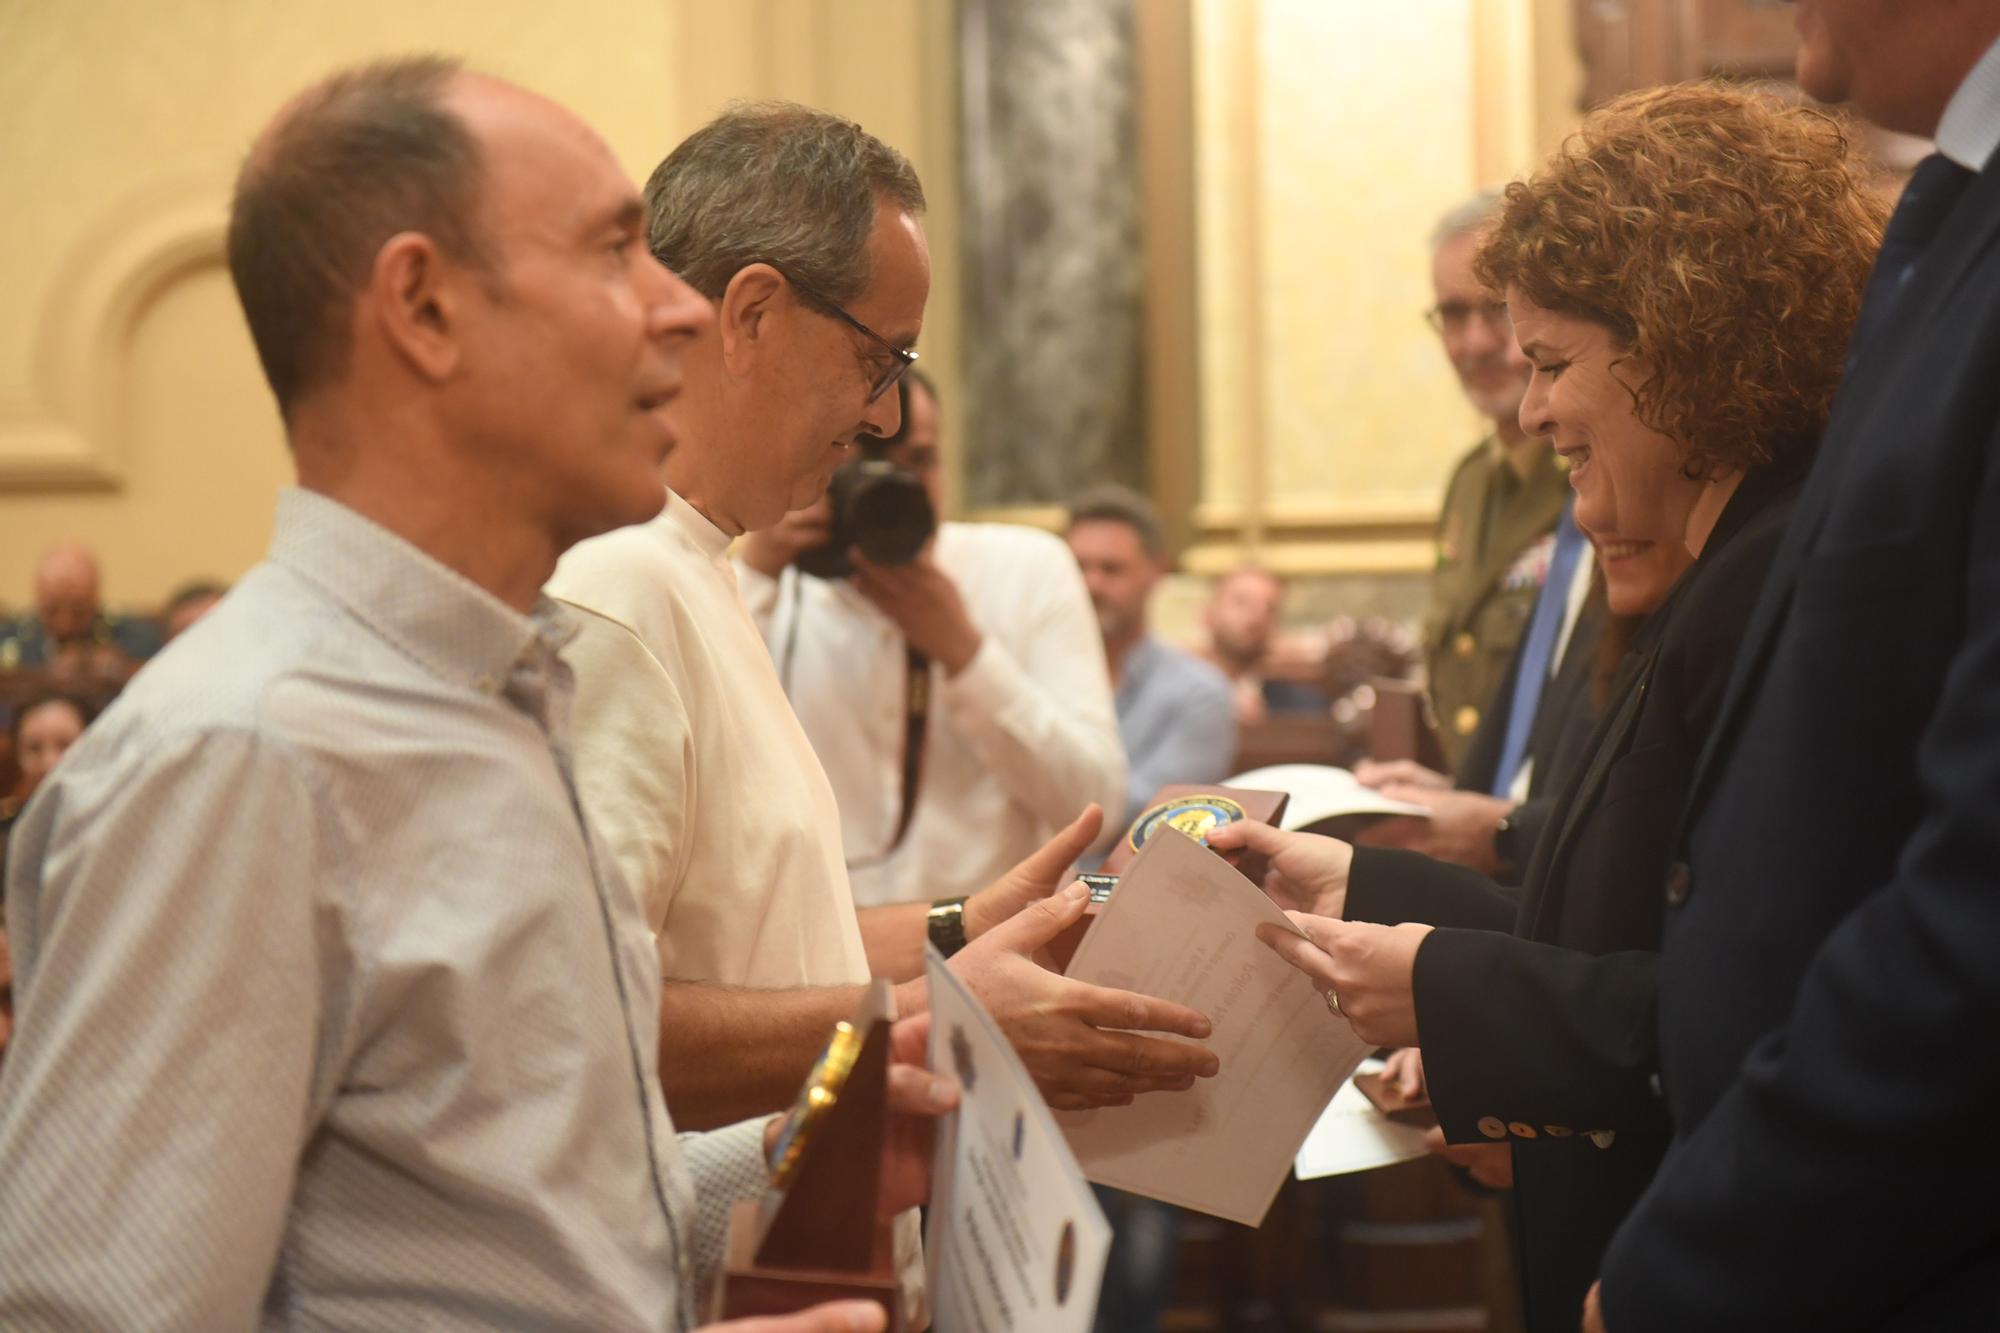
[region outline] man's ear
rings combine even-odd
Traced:
[[[746,373],[753,359],[768,345],[776,330],[775,316],[782,305],[786,282],[780,273],[768,264],[756,263],[739,270],[728,282],[720,302],[718,325],[725,369],[740,375]]]
[[[370,314],[385,343],[421,376],[432,381],[443,381],[457,369],[463,356],[460,341],[465,313],[459,300],[464,270],[444,257],[429,236],[407,231],[391,237],[378,252],[362,300],[364,318]]]

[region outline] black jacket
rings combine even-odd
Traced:
[[[1555,672],[1545,684],[1529,734],[1527,756],[1533,760],[1527,797],[1511,814],[1515,846],[1524,854],[1535,846],[1554,806],[1562,777],[1581,759],[1598,717],[1593,689],[1599,640],[1606,626],[1607,614],[1601,590],[1594,588],[1583,604]],[[1495,782],[1512,710],[1513,695],[1527,645],[1525,633],[1453,776],[1457,789],[1490,793]],[[1506,882],[1518,883],[1526,866],[1516,866]]]
[[[1529,1328],[1571,1333],[1609,1236],[1651,1178],[1669,1139],[1665,1108],[1656,1089],[1655,995],[1662,908],[1657,887],[1671,859],[1673,834],[1698,757],[1719,716],[1733,658],[1797,495],[1797,471],[1762,470],[1744,478],[1700,555],[1638,636],[1578,768],[1566,775],[1550,821],[1530,860],[1517,913],[1485,878],[1420,857],[1358,850],[1349,883],[1348,918],[1436,924],[1417,954],[1413,985],[1429,1090],[1448,1138],[1455,1142],[1507,1141],[1515,1147],[1514,1210]]]
[[[1682,837],[1682,864],[1668,878],[1660,1015],[1665,1086],[1679,1137],[1660,1175],[1607,1254],[1604,1279],[1609,1327],[1621,1333],[1686,1330],[2000,1329],[2000,816],[2000,169],[1990,162],[1955,207],[1886,323],[1857,355],[1740,656],[1716,741],[1699,765]]]

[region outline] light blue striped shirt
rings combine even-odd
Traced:
[[[7,891],[19,1024],[0,1075],[0,1329],[679,1329],[692,1323],[692,1187],[657,1086],[657,956],[636,902],[585,828],[569,774],[567,617],[550,602],[526,618],[382,529],[326,498],[297,489],[282,496],[271,554],[210,615],[146,668],[57,768],[15,829]],[[710,1250],[734,1190],[756,1186],[756,1125],[705,1136],[701,1154],[725,1188],[704,1199]]]

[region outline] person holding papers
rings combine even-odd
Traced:
[[[1430,1095],[1449,1141],[1511,1144],[1525,1317],[1532,1330],[1572,1330],[1607,1240],[1658,1166],[1670,1128],[1655,1078],[1656,961],[1671,840],[1696,760],[1712,731],[1738,642],[1780,541],[1816,437],[1828,414],[1884,213],[1860,182],[1841,130],[1823,115],[1715,84],[1632,93],[1600,109],[1539,174],[1513,186],[1478,259],[1481,277],[1505,296],[1532,374],[1521,423],[1570,460],[1576,522],[1596,546],[1614,613],[1652,612],[1617,672],[1590,747],[1563,781],[1556,811],[1530,858],[1519,906],[1483,875],[1429,858],[1241,824],[1210,835],[1217,849],[1247,845],[1274,857],[1266,886],[1311,938],[1271,933],[1267,942],[1313,978],[1331,1009],[1371,1043],[1422,1046]]]

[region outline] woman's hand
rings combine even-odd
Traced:
[[[1361,1038],[1377,1046],[1398,1047],[1419,1045],[1412,984],[1414,958],[1432,926],[1415,923],[1391,926],[1343,922],[1292,910],[1287,915],[1305,934],[1305,938],[1269,925],[1259,927],[1259,937],[1280,955],[1311,978],[1316,989],[1331,994],[1330,1003]]]
[[[1446,1142],[1441,1127],[1433,1126],[1426,1132],[1425,1145],[1428,1151],[1462,1168],[1479,1184],[1493,1190],[1506,1190],[1513,1188],[1513,1168],[1512,1147],[1509,1142],[1453,1144]]]
[[[1269,858],[1270,866],[1262,887],[1281,908],[1336,920],[1342,916],[1353,849],[1349,844],[1319,835],[1282,831],[1259,822],[1239,822],[1213,828],[1206,837],[1205,844],[1220,854],[1246,850]]]

